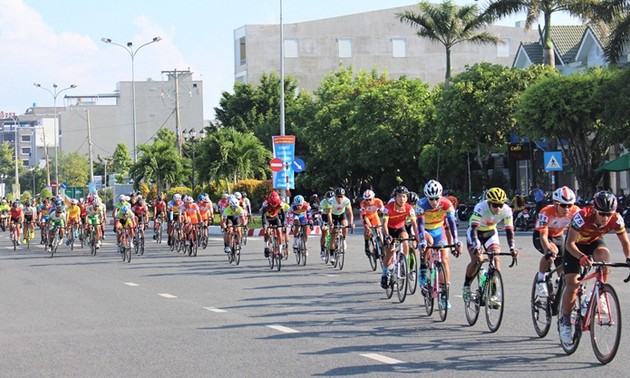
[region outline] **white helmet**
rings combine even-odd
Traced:
[[[236,199],[240,200],[242,196],[240,192],[236,191],[238,192],[234,192],[234,194],[233,194]]]
[[[375,197],[375,193],[372,190],[368,189],[363,193],[363,198],[364,200],[373,199]]]
[[[424,189],[424,195],[428,198],[436,198],[442,196],[443,188],[441,184],[437,181],[435,180],[431,180],[425,184]]]
[[[180,198],[182,198],[180,194],[174,194],[173,196],[173,200],[177,201],[180,200],[182,199]]]
[[[118,201],[121,202],[125,201],[126,196],[123,194],[122,194],[118,196]]]
[[[232,207],[238,207],[240,204],[238,199],[234,196],[230,196],[229,201],[229,206]]]
[[[70,202],[71,204],[76,205],[78,204],[78,200],[76,199],[71,199]]]
[[[552,195],[552,200],[558,202],[562,204],[574,204],[575,202],[576,197],[574,193],[569,187],[565,186],[563,186],[554,191]]]

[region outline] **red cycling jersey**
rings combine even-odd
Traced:
[[[407,203],[401,208],[397,208],[395,201],[391,201],[384,207],[383,214],[383,220],[388,219],[388,229],[398,229],[404,227],[406,220],[415,221],[416,215],[413,206]]]
[[[571,227],[579,233],[579,236],[575,244],[589,245],[607,233],[614,230],[616,234],[620,234],[626,232],[623,218],[616,212],[613,213],[606,225],[599,227],[595,224],[595,219],[596,215],[593,207],[589,206],[582,209],[576,213],[571,222]]]

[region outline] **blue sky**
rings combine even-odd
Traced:
[[[182,2],[167,0],[0,0],[0,48],[3,58],[0,78],[3,88],[0,92],[0,111],[22,113],[34,103],[40,106],[52,106],[52,95],[33,86],[34,81],[50,89],[55,82],[60,88],[75,84],[79,87],[66,93],[75,95],[109,93],[114,91],[117,82],[131,80],[131,59],[122,48],[100,42],[103,36],[122,44],[132,41],[136,47],[160,35],[164,40],[145,47],[135,56],[135,80],[162,79],[161,70],[191,69],[194,78],[204,81],[204,119],[213,118],[213,107],[217,106],[223,91],[231,92],[233,84],[233,30],[247,24],[279,24],[280,0],[186,0]],[[285,24],[415,4],[413,0],[283,0],[283,20]],[[554,16],[554,24],[579,23],[564,16]],[[503,25],[513,25],[518,16],[498,22]],[[455,0],[457,4],[473,3],[469,0]]]

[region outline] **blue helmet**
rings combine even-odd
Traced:
[[[55,201],[55,206],[62,206],[63,204],[63,203],[62,199],[58,198]]]
[[[299,205],[303,204],[304,202],[304,197],[301,195],[296,195],[294,199],[294,204]]]
[[[128,207],[127,206],[123,206],[121,209],[121,213],[124,215],[127,215],[129,211]]]

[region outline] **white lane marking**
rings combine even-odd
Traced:
[[[159,295],[159,296],[170,299],[177,298],[177,296],[166,293],[161,293],[157,295]]]
[[[299,333],[299,331],[286,327],[279,325],[268,325],[268,327],[284,333]]]
[[[213,307],[205,307],[203,308],[211,312],[220,313],[226,313],[227,311],[225,310]]]
[[[367,353],[365,354],[361,354],[361,356],[368,358],[387,364],[398,364],[403,363],[402,361],[387,357],[379,354],[373,353]]]
[[[330,277],[335,277],[338,275],[332,274],[322,274],[323,276]]]
[[[132,287],[136,287],[141,285],[131,282],[125,282],[122,284]]]

